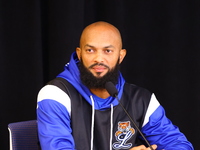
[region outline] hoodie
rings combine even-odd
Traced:
[[[75,114],[84,107],[80,107],[76,110],[73,109],[74,103],[78,106],[79,104],[70,100],[69,94],[67,94],[58,87],[54,85],[45,85],[40,91],[38,95],[37,115],[38,125],[38,130],[41,146],[43,150],[76,150],[76,143],[80,142],[84,143],[81,139],[75,142],[73,135],[83,131],[85,129],[80,129],[79,126],[73,126],[73,122],[77,120],[76,117],[83,120],[91,119],[91,128],[90,135],[87,133],[84,135],[89,137],[91,142],[90,149],[92,150],[96,148],[92,143],[96,140],[94,136],[95,132],[95,129],[102,129],[101,125],[95,128],[95,122],[101,121],[96,116],[102,116],[102,111],[105,119],[110,117],[110,124],[107,120],[106,125],[109,129],[109,139],[105,140],[110,142],[110,149],[130,149],[135,143],[126,143],[133,135],[133,130],[137,138],[139,134],[131,127],[126,128],[127,131],[123,131],[119,136],[115,136],[122,130],[119,128],[119,124],[128,123],[126,114],[121,112],[121,107],[118,107],[118,100],[112,97],[105,99],[100,98],[90,92],[90,90],[82,84],[79,77],[80,75],[78,67],[79,61],[75,52],[71,56],[70,62],[65,65],[64,71],[57,76],[66,80],[74,87],[82,97],[84,103],[86,101],[87,108],[84,111],[91,108],[92,113],[91,116],[86,116],[89,114]],[[154,94],[150,95],[147,91],[132,85],[128,85],[120,73],[117,86],[116,87],[118,91],[118,97],[128,109],[128,111],[137,112],[132,114],[136,121],[150,144],[158,144],[158,150],[166,149],[164,150],[193,150],[191,143],[187,141],[186,137],[181,133],[177,127],[173,125],[169,119],[165,116],[165,112],[163,108],[155,98]],[[125,119],[124,122],[112,122],[120,117]],[[122,143],[121,135],[128,137]],[[113,114],[120,114],[114,118]],[[72,130],[72,127],[76,128],[76,132]],[[109,116],[104,112],[110,112]],[[87,137],[82,139],[88,141]],[[81,147],[77,150],[85,149]],[[143,97],[145,94],[150,96]],[[85,128],[88,128],[86,123]],[[116,131],[114,135],[113,130]],[[123,91],[125,87],[126,91]],[[131,100],[130,97],[134,97]],[[107,134],[102,132],[104,135]],[[143,99],[148,99],[147,101]],[[136,114],[142,112],[138,115]],[[117,142],[112,142],[117,140]],[[123,96],[128,95],[130,96]]]

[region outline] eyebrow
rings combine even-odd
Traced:
[[[94,47],[94,46],[87,44],[83,47]]]
[[[83,47],[89,47],[93,48],[96,47],[88,44],[87,44]],[[105,48],[114,48],[114,46],[112,45],[108,45],[108,46],[103,47]]]

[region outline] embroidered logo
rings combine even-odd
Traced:
[[[116,149],[126,149],[131,148],[132,144],[133,143],[126,143],[133,135],[135,133],[135,129],[131,127],[130,122],[131,121],[127,121],[125,122],[118,122],[118,131],[115,132],[115,135],[116,139],[118,142],[113,143],[113,148]]]

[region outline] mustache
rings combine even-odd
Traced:
[[[106,65],[102,63],[94,63],[96,64],[92,64],[92,65],[88,67],[90,69],[94,67],[95,66],[103,66],[109,69],[110,68]]]

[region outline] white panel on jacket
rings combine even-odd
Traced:
[[[43,100],[48,99],[54,100],[60,103],[65,106],[68,111],[70,116],[71,116],[71,101],[68,95],[62,90],[56,86],[52,85],[47,85],[43,87],[40,91],[38,95],[37,101],[39,102]]]
[[[152,114],[160,105],[160,104],[156,98],[154,94],[152,94],[150,102],[146,113],[144,121],[142,127],[146,125],[149,121],[149,118]]]

